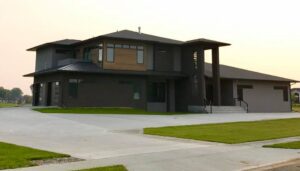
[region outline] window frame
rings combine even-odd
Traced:
[[[108,43],[106,47],[106,62],[110,63],[114,63],[115,59],[115,44],[111,43]],[[112,61],[108,60],[109,58],[108,54],[109,56],[109,49],[112,50]]]

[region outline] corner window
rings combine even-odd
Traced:
[[[78,86],[80,81],[77,79],[69,79],[68,88],[68,93],[70,97],[76,98],[78,95]]]
[[[110,62],[114,62],[114,45],[112,44],[108,44],[107,47],[107,61]]]
[[[144,62],[144,50],[143,46],[138,46],[137,53],[137,63],[139,64],[143,64]]]
[[[283,93],[283,101],[288,101],[288,87],[286,86],[274,86],[274,90],[281,90]]]

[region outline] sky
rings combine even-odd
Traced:
[[[214,0],[187,0],[181,1],[169,0],[64,0],[0,0],[0,85],[8,89],[19,86],[27,94],[31,94],[30,88],[33,78],[23,77],[22,75],[33,72],[35,65],[35,52],[29,52],[25,49],[44,43],[67,38],[83,40],[96,36],[125,29],[136,31],[141,25],[141,32],[184,41],[197,38],[206,38],[230,43],[233,45],[220,48],[220,63],[223,64],[293,79],[300,80],[300,2],[296,0]],[[210,56],[207,54],[206,61],[210,62]],[[292,87],[300,87],[299,83]]]

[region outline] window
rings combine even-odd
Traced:
[[[69,79],[68,90],[69,96],[75,98],[78,96],[78,88],[79,80],[77,79]]]
[[[277,90],[282,90],[283,92],[283,101],[288,101],[288,87],[286,86],[274,86],[274,89]]]
[[[137,55],[137,63],[139,64],[143,64],[144,62],[144,52],[143,48],[144,50],[143,46],[138,46]]]
[[[136,46],[134,45],[130,45],[131,50],[132,49],[136,49]]]
[[[101,62],[102,62],[103,58],[103,44],[101,44],[103,43],[99,44],[99,52],[98,61]]]
[[[129,45],[128,44],[124,44],[123,47],[124,48],[129,48]]]
[[[122,48],[122,45],[120,44],[115,44],[115,48]]]
[[[83,60],[87,61],[91,61],[91,48],[84,48],[84,50],[83,54],[84,52],[83,56]]]
[[[108,44],[107,47],[107,61],[110,62],[114,62],[114,45],[112,44]]]
[[[151,102],[165,102],[165,94],[166,92],[165,87],[165,83],[163,82],[153,82],[149,84],[148,91],[148,101]]]

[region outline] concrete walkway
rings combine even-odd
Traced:
[[[186,140],[145,135],[141,134],[140,131],[143,127],[152,127],[172,125],[184,125],[188,124],[242,121],[282,118],[300,117],[300,114],[296,113],[266,114],[199,114],[162,116],[154,115],[88,115],[66,114],[43,114],[32,111],[28,108],[8,108],[4,109],[0,109],[0,141],[12,143],[57,152],[69,154],[75,157],[86,159],[86,161],[72,163],[48,165],[28,168],[16,169],[14,170],[51,170],[55,171],[64,170],[70,170],[115,164],[123,164],[131,171],[136,171],[185,170],[239,170],[292,159],[300,157],[299,150],[290,150],[261,148],[261,145],[279,141],[275,140],[264,142],[247,143],[236,145],[230,145],[198,141]]]

